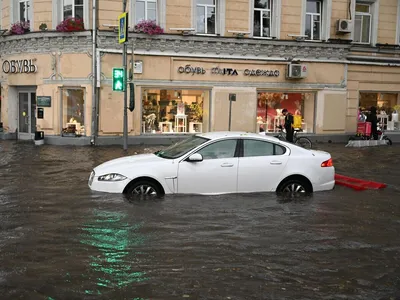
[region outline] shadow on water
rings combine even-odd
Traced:
[[[137,299],[332,299],[398,299],[400,283],[400,206],[399,202],[400,150],[399,146],[371,149],[348,149],[341,145],[320,145],[321,149],[329,150],[333,156],[338,173],[389,183],[387,190],[359,192],[340,187],[331,192],[317,193],[309,197],[293,200],[270,194],[228,195],[208,197],[196,196],[168,196],[152,201],[133,201],[121,195],[91,193],[87,186],[87,179],[92,168],[102,162],[125,154],[118,147],[96,148],[54,147],[50,146],[36,147],[32,145],[12,142],[0,142],[0,299]],[[131,147],[129,154],[148,152],[156,149]]]

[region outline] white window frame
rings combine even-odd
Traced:
[[[366,4],[363,3],[358,5],[361,5],[368,6],[369,11],[368,13],[364,12],[359,12],[355,11],[354,25],[354,29],[353,42],[359,44],[371,44],[372,28],[372,21],[373,15],[372,17],[371,8],[372,10],[371,4],[365,3]],[[361,41],[363,33],[363,21],[364,17],[369,17],[369,25],[368,40],[367,42],[363,42]],[[360,41],[355,41],[355,34],[356,18],[357,16],[361,17],[361,21],[360,36]]]
[[[146,2],[145,6],[146,8],[145,14],[146,13],[147,15],[147,2],[156,2],[156,21],[157,25],[158,25],[165,30],[166,30],[166,1],[168,0],[139,0]],[[137,0],[131,0],[130,2],[129,11],[132,12],[129,16],[129,23],[132,28],[137,24],[135,11],[136,13],[136,4]]]
[[[307,9],[306,12],[306,25],[307,23],[307,17],[310,16],[311,24],[310,40],[320,40],[322,39],[322,35],[323,13],[323,1],[321,0],[317,0],[313,1],[308,0],[308,1],[317,3],[320,7],[319,6],[320,13],[315,13],[307,12]],[[314,22],[316,23],[318,23],[314,21],[314,17],[316,16],[319,17],[319,21],[318,22],[320,23],[319,30],[319,39],[315,39],[314,36],[313,28],[314,26]]]
[[[271,28],[270,37],[264,37],[254,36],[254,10],[255,12],[254,4],[255,0],[250,0],[249,18],[250,22],[249,27],[251,32],[250,37],[252,37],[256,39],[274,39],[272,38],[280,39],[281,18],[281,14],[282,6],[281,0],[271,0],[272,13],[271,16]]]
[[[200,35],[213,36],[218,36],[216,35],[224,36],[225,34],[225,26],[226,4],[226,0],[216,0],[216,13],[215,34],[199,33],[197,31],[197,0],[192,0],[192,28],[195,28],[196,32],[196,34]]]
[[[320,39],[318,40],[308,40],[307,38],[307,41],[316,42],[327,41],[330,37],[331,24],[332,10],[332,0],[318,0],[320,1],[322,6],[321,17],[321,28]],[[307,4],[307,0],[302,0],[302,14],[300,35],[305,35],[306,23],[306,16],[307,12],[306,10]]]
[[[26,1],[20,0],[10,0],[9,10],[10,14],[10,24],[13,24],[20,21],[19,17],[20,15],[20,7],[19,9],[20,2],[28,2],[31,9],[29,9],[30,30],[30,31],[34,31],[34,21],[33,23],[34,18],[34,14],[32,0],[24,0]]]
[[[367,45],[371,45],[374,46],[377,44],[378,32],[379,14],[379,10],[380,0],[361,0],[363,1],[355,0],[357,1],[352,1],[351,10],[353,18],[352,17],[354,26],[354,22],[355,18],[356,11],[355,13],[356,4],[367,4],[371,5],[370,9],[370,13],[372,14],[371,20],[370,42],[369,44],[365,43],[362,43],[354,42],[355,25],[353,28],[351,35],[351,39],[353,40],[353,44]]]
[[[158,10],[157,0],[131,0],[134,1],[136,6],[137,2],[143,2],[145,6],[145,20],[148,20],[148,4],[149,2],[157,4],[156,5],[156,22],[157,24],[159,18],[158,15],[159,8]],[[140,21],[136,19],[136,8],[134,11],[135,14],[132,16],[131,17],[135,19],[135,24],[136,24]]]
[[[82,6],[83,10],[83,15],[84,13],[83,17],[84,23],[85,21],[85,3],[84,3],[81,5],[76,5],[75,2],[77,0],[72,0],[72,16],[73,18],[77,17],[75,15],[75,7],[78,6]],[[60,0],[62,3],[62,12],[63,10],[62,16],[64,19],[64,1],[66,0]]]
[[[64,0],[52,0],[52,24],[53,30],[55,30],[58,24],[64,20]],[[90,29],[89,6],[89,0],[83,0],[83,18],[84,26],[85,30],[86,30]],[[75,5],[73,1],[73,3],[73,14],[74,12],[74,7]]]
[[[21,21],[20,17],[21,15],[21,10],[20,12],[21,4],[22,3],[24,3],[25,9],[24,18],[29,20],[30,23],[31,19],[30,21],[30,15],[29,13],[32,8],[29,0],[19,0],[18,3],[18,8],[17,6],[18,14],[18,20]],[[28,10],[26,9],[27,7],[25,6],[28,6]]]

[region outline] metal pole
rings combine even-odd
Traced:
[[[231,131],[231,124],[232,108],[232,102],[230,98],[229,100],[230,104],[229,105],[229,124],[228,131]]]
[[[97,88],[97,71],[96,67],[97,63],[97,55],[96,57],[97,51],[97,12],[96,14],[97,8],[97,0],[93,0],[92,3],[92,113],[91,136],[91,145],[96,145],[97,133],[97,119],[98,121],[97,114],[97,92],[96,94]]]
[[[126,42],[124,43],[123,44],[123,58],[124,78],[124,110],[123,131],[123,138],[124,140],[123,145],[123,149],[126,150],[128,149],[128,123],[127,108],[128,110],[127,103],[127,46]],[[123,12],[126,12],[127,0],[123,0]],[[125,33],[128,34],[128,32]]]

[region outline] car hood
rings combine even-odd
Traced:
[[[132,162],[136,165],[140,165],[145,164],[152,168],[152,163],[158,163],[166,160],[154,154],[140,154],[138,155],[128,156],[110,160],[94,168],[96,175],[101,175],[110,172],[120,173],[124,173],[124,170],[132,168]]]

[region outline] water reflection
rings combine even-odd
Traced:
[[[143,223],[131,225],[125,221],[128,215],[118,212],[111,212],[95,210],[93,214],[93,221],[85,224],[82,228],[84,232],[81,236],[80,243],[93,247],[95,249],[88,249],[88,253],[93,253],[90,256],[90,266],[97,276],[96,282],[97,290],[86,290],[86,294],[101,294],[100,287],[112,288],[122,288],[130,285],[134,283],[140,283],[149,280],[145,272],[140,270],[140,253],[137,249],[146,241],[146,237],[140,233]]]

